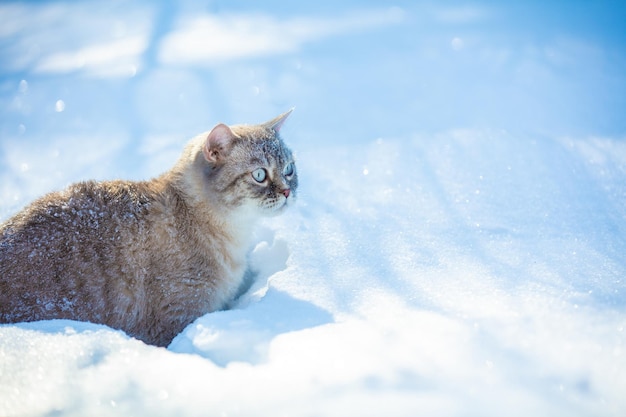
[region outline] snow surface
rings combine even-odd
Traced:
[[[178,336],[168,349],[151,347],[104,326],[70,321],[51,321],[0,326],[0,416],[86,415],[273,416],[612,416],[626,414],[626,39],[624,7],[612,2],[523,2],[518,5],[487,2],[343,2],[285,3],[274,1],[242,2],[63,2],[1,3],[0,9],[0,218],[4,220],[37,196],[80,179],[148,178],[169,168],[189,137],[218,123],[262,122],[295,105],[297,109],[284,127],[284,137],[297,154],[301,182],[298,206],[283,216],[261,222],[250,251],[249,289],[229,310],[202,316]]]

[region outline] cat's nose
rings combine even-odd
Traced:
[[[282,191],[282,194],[287,198],[289,197],[290,193],[290,189],[286,189]]]

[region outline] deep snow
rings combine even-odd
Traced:
[[[283,128],[286,141],[296,152],[301,183],[298,205],[283,216],[262,221],[250,247],[249,289],[229,310],[202,316],[177,337],[168,349],[151,347],[104,326],[65,320],[0,326],[0,416],[63,415],[388,416],[619,415],[626,412],[626,138],[626,39],[624,10],[611,3],[534,3],[506,7],[488,2],[458,3],[399,2],[395,5],[357,2],[299,5],[276,2],[162,3],[114,2],[0,4],[0,202],[0,219],[5,219],[36,196],[83,178],[150,178],[172,165],[188,137],[219,123],[261,122],[295,105],[297,109]]]

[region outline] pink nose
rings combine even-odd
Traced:
[[[286,189],[282,191],[282,194],[287,198],[289,197],[290,193],[290,189]]]

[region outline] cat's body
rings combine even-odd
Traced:
[[[254,223],[259,216],[277,214],[293,201],[298,182],[292,155],[277,134],[287,113],[265,124],[253,126],[233,126],[217,125],[212,131],[194,138],[188,145],[174,168],[154,180],[142,182],[119,181],[78,183],[63,191],[49,194],[36,201],[0,226],[0,321],[5,323],[62,318],[102,323],[122,330],[148,343],[164,346],[189,323],[203,314],[224,308],[232,300],[241,284],[246,266],[246,254]]]

